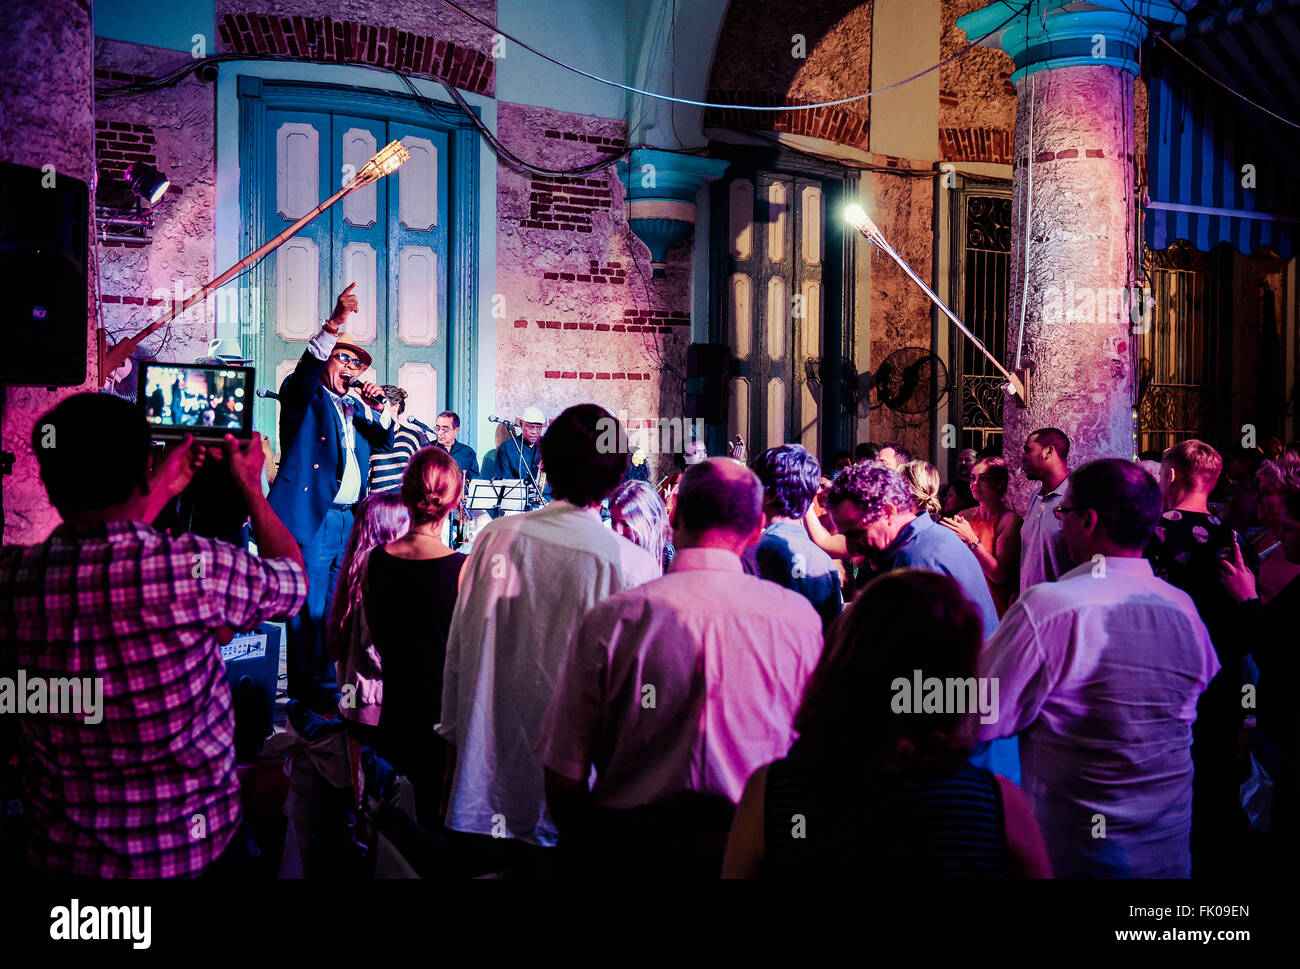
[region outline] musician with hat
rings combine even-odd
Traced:
[[[384,398],[380,385],[359,378],[371,363],[370,354],[342,329],[349,315],[359,308],[353,282],[339,296],[331,317],[311,340],[294,370],[280,387],[280,467],[267,499],[302,549],[309,585],[308,600],[300,613],[287,623],[288,655],[288,694],[319,713],[337,713],[338,690],[325,648],[325,629],[338,571],[352,527],[354,505],[366,496],[370,451],[393,448],[392,416],[381,410]]]
[[[529,406],[524,409],[519,421],[522,433],[515,433],[513,426],[510,439],[497,448],[497,459],[500,478],[519,478],[524,480],[528,488],[538,496],[549,498],[550,489],[544,479],[541,467],[541,451],[538,443],[546,426],[546,418],[538,406]]]

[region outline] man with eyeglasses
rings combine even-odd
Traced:
[[[310,589],[305,607],[287,623],[289,696],[321,714],[336,714],[339,695],[332,668],[325,650],[325,622],[330,613],[338,571],[352,527],[354,505],[366,496],[371,451],[394,447],[392,416],[381,411],[383,392],[377,384],[366,380],[358,389],[349,386],[371,363],[370,356],[342,326],[358,306],[352,283],[339,296],[331,317],[311,340],[294,370],[280,387],[280,467],[267,499],[302,549]]]
[[[471,446],[457,440],[460,427],[459,415],[451,411],[443,411],[435,420],[436,444],[451,456],[466,476],[466,483],[479,476],[479,468],[475,451]]]

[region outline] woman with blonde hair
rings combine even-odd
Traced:
[[[374,550],[370,558],[364,600],[374,647],[382,665],[385,683],[376,750],[410,781],[415,791],[417,818],[424,827],[437,827],[439,798],[446,757],[446,744],[433,730],[440,717],[446,645],[465,555],[452,550],[441,539],[442,524],[460,501],[464,478],[457,463],[442,448],[430,447],[416,451],[404,473],[399,495],[410,516],[410,529],[404,536]]]
[[[609,498],[611,524],[614,531],[646,550],[661,564],[665,571],[676,553],[670,541],[668,514],[665,502],[650,484],[639,480],[627,480]]]
[[[975,507],[963,510],[955,516],[941,519],[941,523],[955,532],[970,548],[979,562],[999,617],[1004,614],[1019,590],[1021,517],[1006,504],[1005,497],[1010,478],[1005,461],[999,457],[990,457],[978,461],[972,469],[970,483],[972,494],[978,502]]]
[[[915,502],[914,510],[916,514],[928,514],[937,521],[942,513],[942,503],[939,497],[941,483],[939,473],[933,465],[923,460],[914,460],[906,463],[899,470]]]

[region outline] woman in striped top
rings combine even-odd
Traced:
[[[924,712],[918,682],[974,683],[982,635],[981,617],[951,577],[926,571],[896,570],[872,581],[830,630],[826,648],[809,681],[794,726],[799,736],[787,757],[757,770],[748,782],[734,819],[723,868],[724,877],[892,876],[896,878],[962,877],[1051,877],[1042,838],[1026,799],[1011,782],[967,762],[976,739],[980,712],[965,701],[940,711]],[[984,683],[992,710],[996,717],[996,693]],[[963,695],[944,689],[944,698]]]

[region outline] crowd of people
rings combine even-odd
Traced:
[[[994,455],[962,463],[972,505],[945,511],[938,470],[890,444],[828,476],[801,445],[691,464],[667,504],[646,482],[628,479],[628,454],[596,445],[608,412],[590,403],[563,411],[536,442],[554,497],[542,510],[492,521],[465,555],[446,544],[441,524],[460,499],[465,473],[449,449],[424,442],[407,457],[398,488],[372,491],[357,503],[321,625],[338,684],[320,718],[342,724],[357,751],[406,779],[413,794],[412,824],[445,848],[445,876],[502,873],[534,878],[640,871],[649,856],[663,875],[686,877],[810,876],[868,871],[910,876],[1179,877],[1240,873],[1251,860],[1295,851],[1297,720],[1281,685],[1296,662],[1286,631],[1300,605],[1300,452],[1291,450],[1227,477],[1221,453],[1203,441],[1183,441],[1162,454],[1157,476],[1119,457],[1069,467],[1070,440],[1052,427],[1028,435],[1020,468],[1038,486],[1022,519],[1008,504],[1010,468]],[[20,768],[27,805],[27,858],[36,871],[103,877],[236,874],[250,849],[241,822],[230,699],[216,645],[261,622],[300,617],[316,582],[300,543],[261,492],[262,442],[228,439],[222,452],[191,444],[154,455],[142,416],[110,395],[76,395],[39,420],[33,436],[43,481],[63,522],[46,542],[0,553],[0,633],[6,669],[54,679],[91,671],[105,679],[103,722],[93,726],[66,712],[21,717]],[[159,512],[210,462],[222,461],[247,505],[258,552],[151,527]],[[56,427],[58,448],[40,448],[41,427]],[[188,832],[195,814],[207,818],[203,839]]]
[[[1200,440],[1179,441],[1147,465],[1118,456],[1072,465],[1068,435],[1046,426],[1027,435],[1016,471],[1003,455],[962,452],[953,481],[897,443],[865,444],[823,465],[801,445],[779,445],[742,460],[695,454],[666,497],[631,473],[627,450],[602,446],[614,418],[595,403],[569,407],[517,448],[552,498],[541,510],[496,518],[456,551],[444,527],[477,463],[450,411],[431,429],[404,416],[400,392],[354,379],[369,360],[340,329],[348,294],[281,389],[283,455],[267,497],[261,439],[152,449],[146,418],[110,395],[72,395],[35,422],[31,443],[60,524],[45,542],[0,551],[0,684],[103,680],[101,711],[42,700],[0,718],[0,742],[22,785],[25,857],[34,872],[90,877],[246,875],[259,847],[242,811],[231,699],[218,646],[264,622],[288,624],[289,724],[316,757],[337,736],[343,762],[317,768],[353,794],[345,812],[311,808],[312,784],[293,788],[299,840],[319,853],[307,872],[337,874],[321,846],[346,840],[382,795],[409,790],[404,838],[411,868],[428,877],[556,876],[791,877],[877,873],[888,876],[1226,877],[1294,859],[1300,826],[1300,721],[1284,687],[1298,660],[1288,631],[1300,611],[1300,450],[1222,452]],[[200,477],[217,474],[239,500],[257,550],[192,533],[162,513]],[[1022,517],[1010,498],[1015,473],[1035,485]]]

